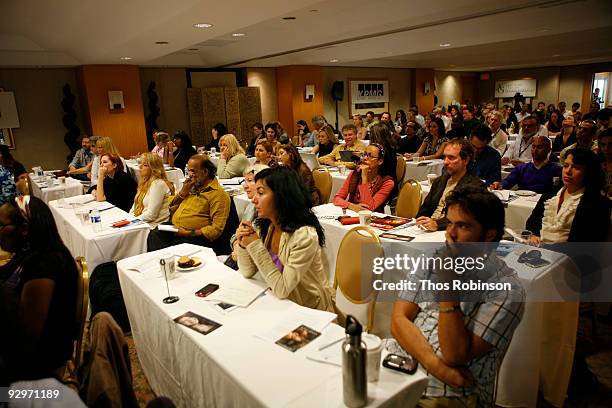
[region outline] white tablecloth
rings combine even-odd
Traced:
[[[32,195],[39,198],[47,204],[51,201],[61,198],[62,192],[65,198],[83,194],[83,184],[79,181],[70,177],[65,178],[65,184],[60,184],[58,179],[53,178],[53,187],[47,187],[46,180],[44,183],[30,174]]]
[[[497,404],[503,406],[519,406],[536,407],[538,391],[540,383],[546,400],[560,407],[564,400],[572,364],[578,320],[578,303],[536,303],[530,300],[536,298],[551,301],[559,301],[560,282],[564,282],[564,275],[575,270],[573,262],[566,256],[542,249],[542,258],[551,261],[550,265],[539,268],[531,268],[519,265],[517,261],[518,254],[514,252],[506,256],[505,261],[512,268],[516,270],[527,291],[527,301],[524,316],[515,333],[500,370],[498,385]],[[344,226],[334,219],[319,219],[325,231],[326,245],[323,251],[324,265],[329,268],[331,282],[333,278],[338,250],[343,237],[354,225]],[[444,232],[418,234],[413,242],[444,242]],[[341,209],[330,204],[315,207],[316,216],[342,215]],[[384,310],[388,313],[388,308],[377,307],[375,321],[388,319],[388,316],[381,316],[379,311]],[[357,215],[349,210],[346,215]],[[413,243],[404,243],[408,248]]]
[[[273,327],[297,306],[287,300],[280,300],[269,293],[257,299],[247,308],[239,308],[227,314],[220,312],[208,302],[193,294],[208,283],[217,283],[222,287],[239,273],[222,265],[209,250],[193,246],[206,265],[190,273],[180,273],[177,278],[169,281],[170,293],[181,297],[177,303],[166,305],[161,300],[167,296],[166,285],[154,264],[150,273],[141,273],[126,269],[150,259],[156,259],[160,252],[178,253],[178,247],[189,248],[183,245],[123,260],[118,263],[119,277],[140,362],[152,388],[159,395],[166,395],[179,407],[223,406],[227,407],[342,406],[341,367],[311,361],[304,356],[317,348],[343,336],[343,330],[335,324],[328,324],[320,337],[293,353],[271,342],[253,335]],[[420,371],[411,377],[382,368],[379,382],[368,384],[369,407],[384,404],[413,406],[425,388],[427,379]],[[172,320],[189,310],[221,324],[220,328],[205,336],[177,324]]]
[[[174,184],[176,188],[179,188],[179,180],[184,178],[183,170],[175,167],[171,168],[165,166],[166,174],[169,180]],[[136,160],[127,160],[126,162],[131,171],[135,176],[138,183],[140,180],[140,175],[139,166]]]
[[[526,197],[522,196],[519,196],[508,203],[505,209],[505,226],[518,232],[525,229],[526,222],[535,207],[541,196],[541,194],[536,194],[533,196]],[[430,188],[430,184],[426,181],[420,183],[423,190],[423,200],[429,192]],[[510,194],[514,194],[512,191]]]
[[[150,227],[145,223],[138,225],[115,229],[111,227],[112,223],[122,220],[130,220],[135,218],[117,207],[100,212],[103,228],[102,232],[94,232],[91,224],[82,225],[72,208],[59,208],[56,201],[51,201],[49,205],[55,220],[60,235],[73,256],[84,256],[87,261],[90,274],[101,263],[112,261],[117,261],[124,258],[146,252],[146,242]],[[106,203],[91,202],[83,206],[89,208]]]
[[[427,174],[434,174],[441,175],[443,167],[443,160],[428,160],[425,165],[423,162],[416,162],[408,160],[406,162],[406,171],[405,175],[404,180],[412,179],[418,181],[427,180]]]

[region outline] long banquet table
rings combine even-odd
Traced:
[[[222,406],[227,407],[342,406],[341,367],[317,362],[305,357],[318,348],[344,336],[342,328],[332,323],[323,328],[321,336],[293,353],[255,335],[277,325],[279,321],[304,309],[287,300],[280,300],[268,292],[258,298],[246,308],[239,308],[229,313],[221,312],[209,302],[193,294],[208,283],[216,283],[223,287],[231,286],[231,279],[243,279],[239,274],[220,263],[209,249],[186,244],[173,247],[121,260],[118,264],[119,277],[140,362],[152,388],[159,395],[169,396],[178,407]],[[414,406],[427,384],[426,376],[420,371],[411,376],[391,371],[381,367],[379,382],[368,384],[369,406]],[[203,268],[190,272],[178,273],[178,277],[169,281],[170,294],[179,296],[180,300],[173,304],[163,304],[162,299],[167,296],[167,289],[156,261],[162,252],[176,254],[192,253],[204,261]],[[221,324],[221,327],[205,336],[177,324],[172,320],[189,310]],[[128,269],[153,260],[153,265],[140,272]]]
[[[541,383],[544,398],[555,406],[562,406],[565,397],[572,365],[578,321],[578,302],[560,302],[561,294],[573,293],[566,285],[565,276],[575,274],[575,265],[567,256],[542,249],[542,258],[551,261],[550,265],[538,268],[530,268],[518,263],[518,251],[515,250],[504,258],[507,264],[516,271],[526,289],[527,297],[524,316],[516,331],[499,372],[497,398],[496,405],[512,407],[536,407],[539,387]],[[330,204],[314,207],[315,213],[324,229],[326,245],[323,250],[323,265],[328,268],[332,282],[339,247],[343,237],[354,225],[345,226],[330,217],[342,215],[341,209]],[[416,233],[414,241],[400,244],[405,245],[408,252],[414,243],[429,242],[444,242],[444,231],[429,233]],[[380,313],[388,313],[389,308],[377,307],[376,320],[389,319]],[[535,302],[534,299],[546,299],[546,302]],[[347,215],[356,216],[357,214],[348,210]],[[525,246],[525,250],[534,248]]]
[[[103,230],[96,233],[90,223],[83,225],[77,217],[74,208],[68,205],[60,208],[57,201],[50,201],[49,205],[57,226],[60,235],[73,256],[85,256],[90,274],[94,271],[95,267],[104,262],[115,261],[138,254],[146,252],[146,243],[150,227],[146,223],[115,229],[110,225],[121,220],[131,220],[135,218],[117,207],[101,211],[101,215]],[[93,201],[82,206],[87,209],[100,208],[107,208],[111,206],[106,202],[97,202]]]
[[[51,201],[61,198],[62,196],[66,198],[83,194],[83,185],[80,181],[70,177],[65,177],[65,183],[61,185],[57,178],[53,178],[53,185],[49,187],[46,180],[44,181],[30,173],[32,195],[39,198],[47,204]]]

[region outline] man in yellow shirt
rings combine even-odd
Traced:
[[[214,250],[217,255],[230,254],[229,238],[236,229],[239,222],[236,210],[233,201],[223,189],[216,178],[216,168],[206,155],[193,155],[188,162],[188,176],[181,190],[177,195],[169,197],[170,202],[171,224],[177,228],[177,232],[154,230],[150,233],[147,242],[148,251],[156,250],[183,243],[190,243],[210,247]]]
[[[320,163],[328,165],[345,165],[350,168],[355,168],[355,162],[342,162],[340,151],[346,150],[355,152],[359,155],[365,152],[366,147],[362,142],[357,139],[357,130],[354,124],[347,124],[342,127],[342,133],[345,143],[346,144],[339,144],[335,146],[331,153],[319,158]]]

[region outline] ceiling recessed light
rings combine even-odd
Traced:
[[[128,56],[124,56],[119,58],[121,59],[119,60],[130,60],[133,58]]]
[[[288,17],[283,17],[283,20],[296,20],[296,17],[290,16]]]
[[[334,58],[335,59],[330,59],[330,62],[333,63],[339,62],[339,60]]]
[[[165,45],[170,43],[166,41],[165,41],[156,41],[155,44],[161,45]]]
[[[197,28],[210,28],[214,25],[207,23],[197,23],[192,25],[194,26],[192,27]]]
[[[452,45],[449,43],[440,43],[439,46],[442,47],[449,47]]]
[[[246,35],[245,33],[232,33],[232,36],[235,37],[242,37]]]

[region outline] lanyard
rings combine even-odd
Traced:
[[[519,147],[519,155],[518,159],[520,159],[520,158],[525,151],[530,147],[533,142],[534,137],[529,138],[529,142],[523,150],[522,145],[523,145],[523,141],[522,137],[521,140]]]

